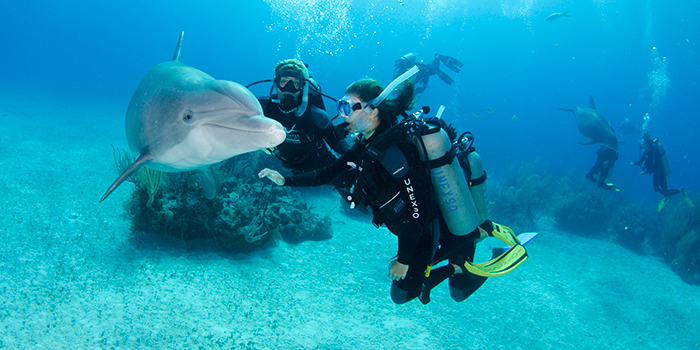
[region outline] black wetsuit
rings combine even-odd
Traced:
[[[601,146],[597,153],[598,157],[596,162],[585,177],[588,179],[597,183],[598,186],[605,189],[613,190],[616,188],[611,184],[607,184],[606,179],[613,167],[619,156],[619,151],[603,146]],[[598,180],[593,176],[599,174]]]
[[[474,234],[463,236],[454,236],[448,230],[433,196],[433,188],[426,164],[420,160],[420,152],[417,146],[410,142],[391,142],[381,147],[375,147],[375,143],[388,128],[381,125],[369,140],[360,140],[338,160],[329,166],[307,173],[286,178],[285,186],[316,186],[325,184],[342,173],[350,173],[353,185],[352,195],[354,202],[369,206],[374,213],[373,223],[377,226],[386,225],[389,230],[398,237],[398,262],[410,266],[405,279],[393,282],[391,296],[395,303],[403,303],[420,296],[424,283],[429,284],[424,277],[427,266],[446,259],[456,262],[466,259],[473,261],[475,246],[474,240],[479,234],[477,229]],[[455,299],[459,301],[464,300],[484,282],[485,278],[473,279],[471,274],[467,273],[450,277],[450,286],[461,291]]]
[[[643,170],[647,173],[653,174],[653,184],[655,191],[656,191],[667,197],[680,193],[680,190],[676,189],[668,189],[667,180],[667,176],[664,164],[663,163],[663,156],[665,155],[665,151],[658,141],[653,141],[644,152],[640,160],[634,163],[634,165],[642,165]]]
[[[298,118],[294,113],[295,109],[288,112],[282,110],[278,103],[261,100],[263,103],[265,116],[276,120],[281,123],[287,132],[286,140],[276,147],[275,155],[281,160],[284,167],[295,173],[304,173],[328,165],[337,159],[339,154],[345,153],[340,143],[344,135],[337,135],[328,114],[322,109],[310,104],[303,115]]]

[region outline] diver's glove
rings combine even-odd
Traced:
[[[333,133],[336,139],[338,140],[342,140],[347,137],[349,132],[346,128],[349,124],[347,122],[343,122],[333,127]]]

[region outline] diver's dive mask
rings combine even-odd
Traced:
[[[337,110],[338,114],[341,114],[347,116],[351,115],[353,112],[362,109],[362,104],[359,102],[354,102],[348,99],[342,99],[337,101]]]
[[[283,92],[296,93],[301,90],[304,85],[303,79],[299,79],[298,77],[283,76],[275,78],[275,83],[278,89]]]

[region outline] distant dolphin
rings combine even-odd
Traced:
[[[614,130],[610,124],[597,110],[592,96],[590,95],[589,106],[585,108],[581,108],[577,107],[573,109],[557,108],[561,110],[573,112],[580,132],[586,138],[579,143],[586,145],[595,144],[597,143],[617,151],[618,149],[618,141]]]
[[[285,133],[281,124],[264,116],[259,102],[249,90],[234,82],[215,79],[201,71],[179,62],[180,49],[184,33],[182,32],[177,44],[173,60],[159,64],[150,69],[142,79],[130,101],[125,117],[126,135],[131,152],[139,156],[116,180],[101,198],[100,203],[126,179],[144,166],[158,171],[175,172],[199,170],[203,189],[207,198],[213,198],[216,194],[217,184],[211,165],[239,154],[276,146],[284,141]]]
[[[546,18],[546,21],[549,22],[557,20],[563,17],[571,17],[571,15],[569,13],[572,11],[567,11],[563,13],[554,13],[550,15]]]

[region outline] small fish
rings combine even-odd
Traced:
[[[481,116],[478,112],[473,112],[474,115],[480,118],[482,118],[482,114]]]
[[[487,107],[486,111],[492,114],[495,112],[491,109],[489,108],[488,108]]]
[[[481,94],[475,94],[474,97],[479,98],[483,97],[482,96]]]
[[[514,120],[518,120],[519,119],[519,115],[513,115],[511,119]]]
[[[571,17],[571,15],[569,13],[572,11],[567,11],[563,13],[554,13],[550,15],[546,18],[546,21],[549,22],[557,20],[563,17]]]

